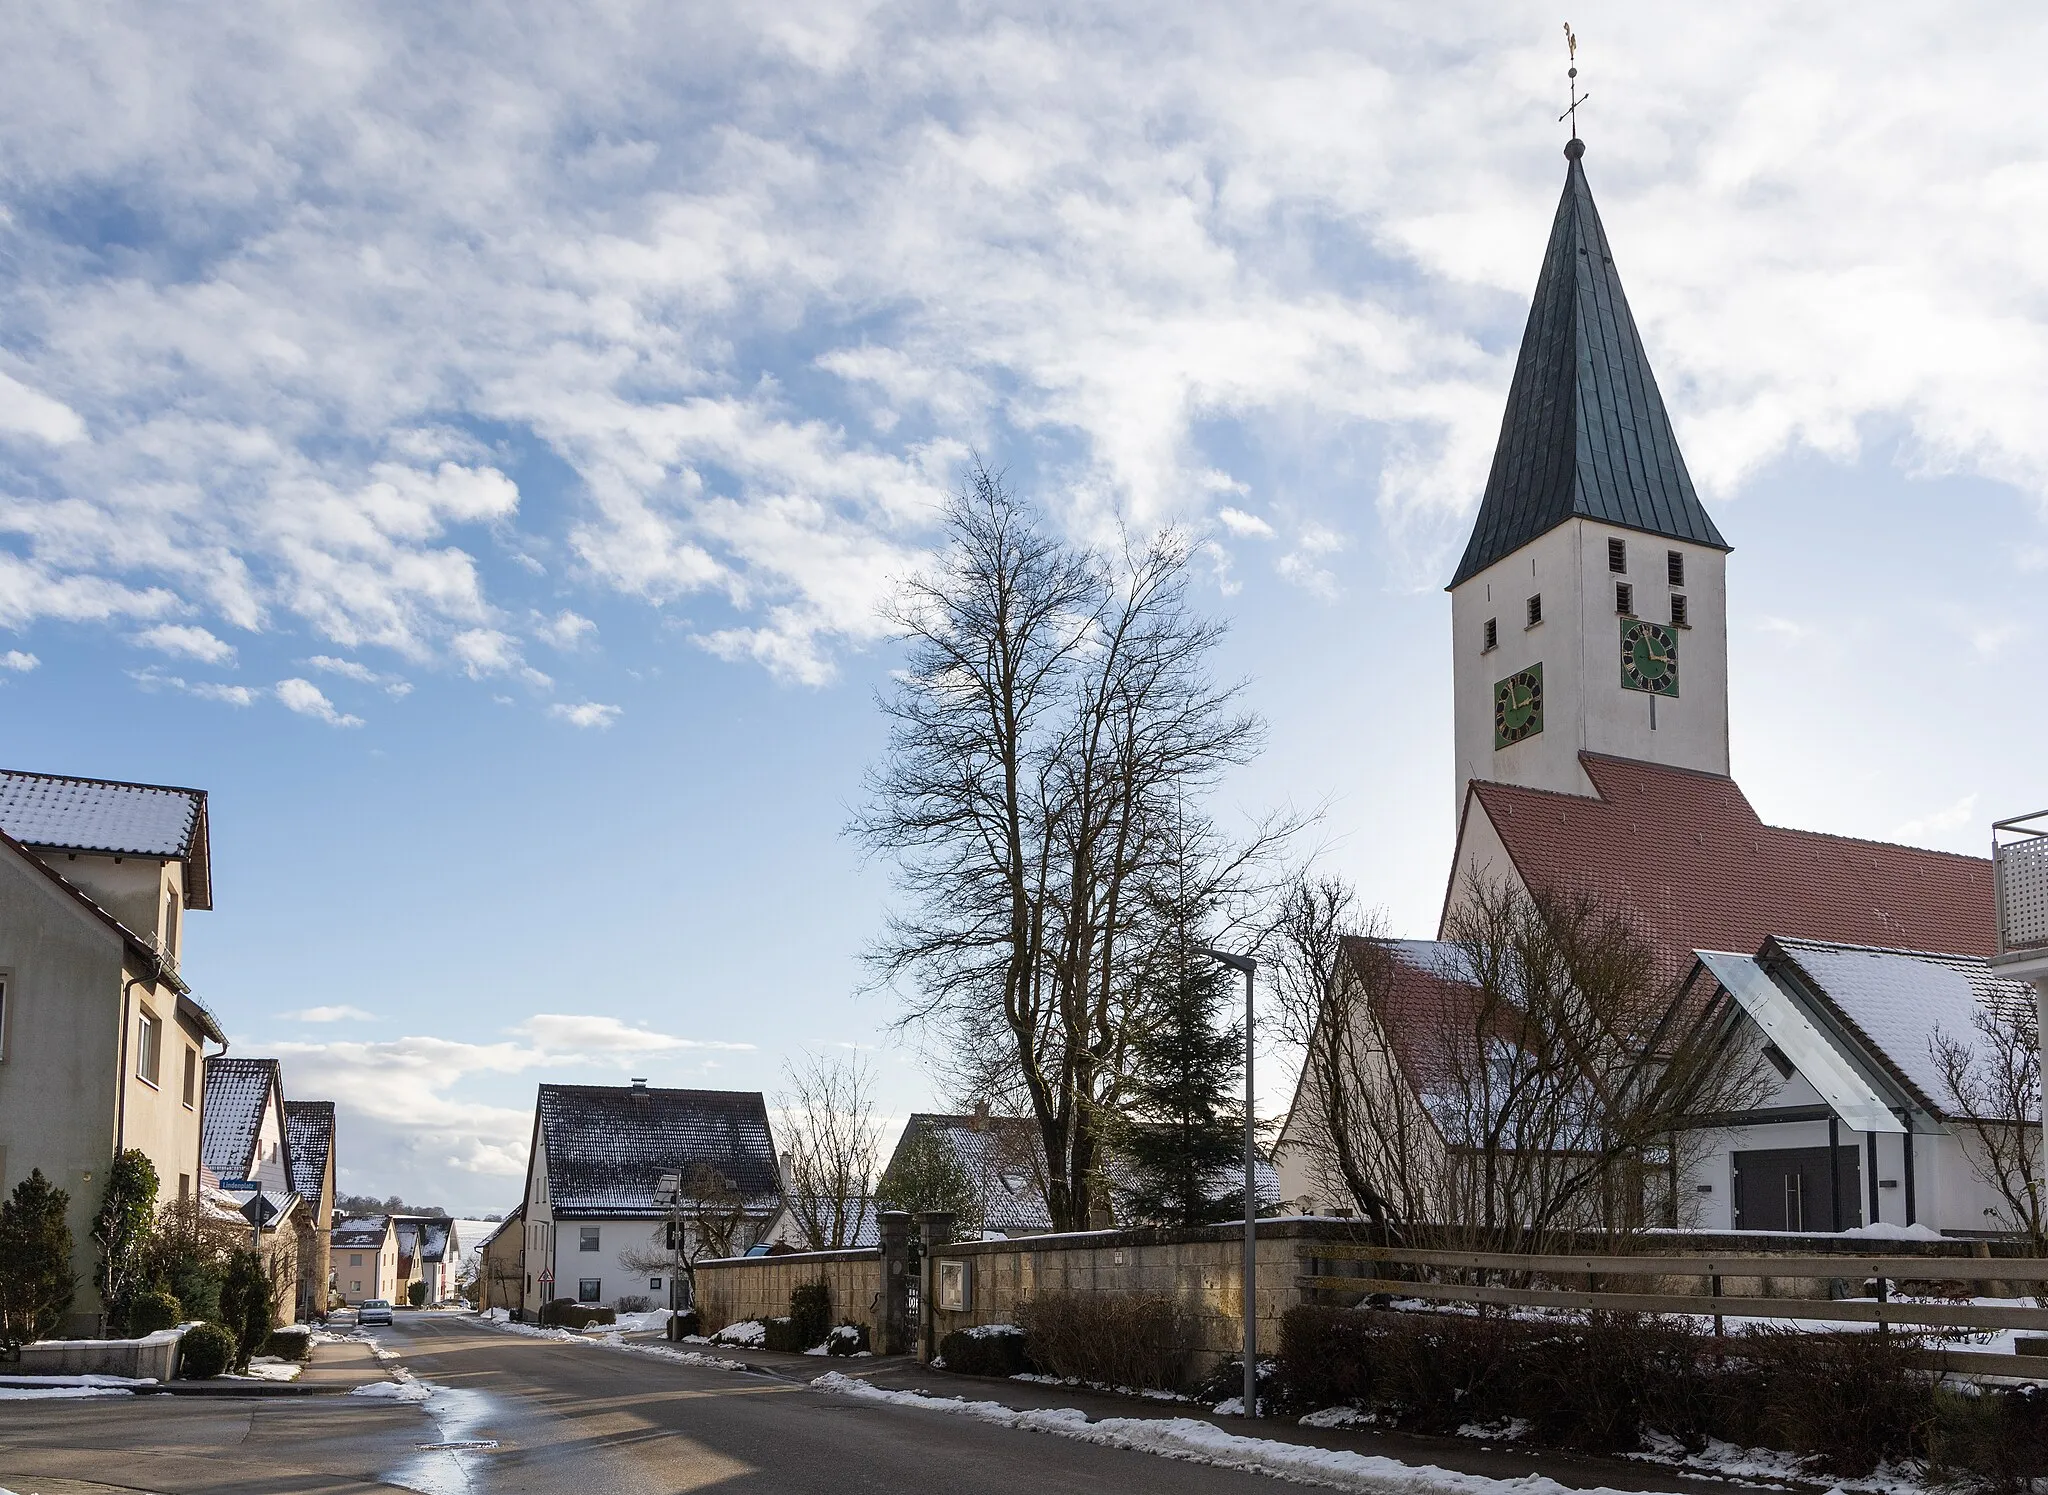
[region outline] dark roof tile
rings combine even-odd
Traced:
[[[539,1127],[548,1167],[549,1201],[556,1216],[646,1216],[662,1212],[655,1191],[662,1174],[684,1172],[702,1162],[723,1173],[753,1209],[773,1211],[781,1200],[780,1172],[762,1094],[749,1092],[542,1084],[538,1096]]]

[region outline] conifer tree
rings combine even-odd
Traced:
[[[52,1185],[37,1168],[0,1205],[0,1343],[16,1344],[32,1342],[57,1328],[73,1302],[78,1277],[69,1268],[74,1240],[65,1218],[69,1203],[68,1193]]]
[[[145,1287],[144,1266],[152,1232],[159,1178],[146,1153],[130,1148],[117,1156],[110,1167],[102,1206],[89,1232],[100,1253],[95,1280],[109,1324],[119,1331],[125,1329],[130,1298]]]

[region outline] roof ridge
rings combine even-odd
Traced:
[[[1915,855],[1943,857],[1966,863],[1989,865],[1990,858],[1899,842],[1777,825],[1769,822],[1762,822],[1765,829],[1810,838],[1911,853]]]
[[[91,776],[49,773],[37,770],[0,768],[0,777],[19,777],[62,782],[174,793],[205,797],[208,791],[196,787],[114,779]]]
[[[1772,942],[1785,949],[1803,948],[1901,956],[1908,958],[1967,964],[1984,969],[1987,973],[1996,976],[1996,968],[1991,965],[1991,958],[1964,952],[1944,951],[1907,947],[1875,945],[1850,941],[1834,941],[1804,936],[1774,935],[1769,937]],[[2012,980],[2017,978],[1998,978]]]

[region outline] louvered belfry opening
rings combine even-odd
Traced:
[[[1582,166],[1583,146],[1575,140],[1567,151],[1569,167],[1515,367],[1496,451],[1476,524],[1451,585],[1455,586],[1575,516],[1724,550],[1728,547],[1694,490],[1629,306]],[[1611,563],[1622,541],[1610,541]]]

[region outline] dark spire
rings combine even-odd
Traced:
[[[1583,517],[1724,550],[1729,548],[1696,496],[1627,302],[1581,164],[1585,145],[1575,137],[1566,146],[1567,176],[1524,334],[1493,463],[1476,523],[1452,587],[1573,517]]]

